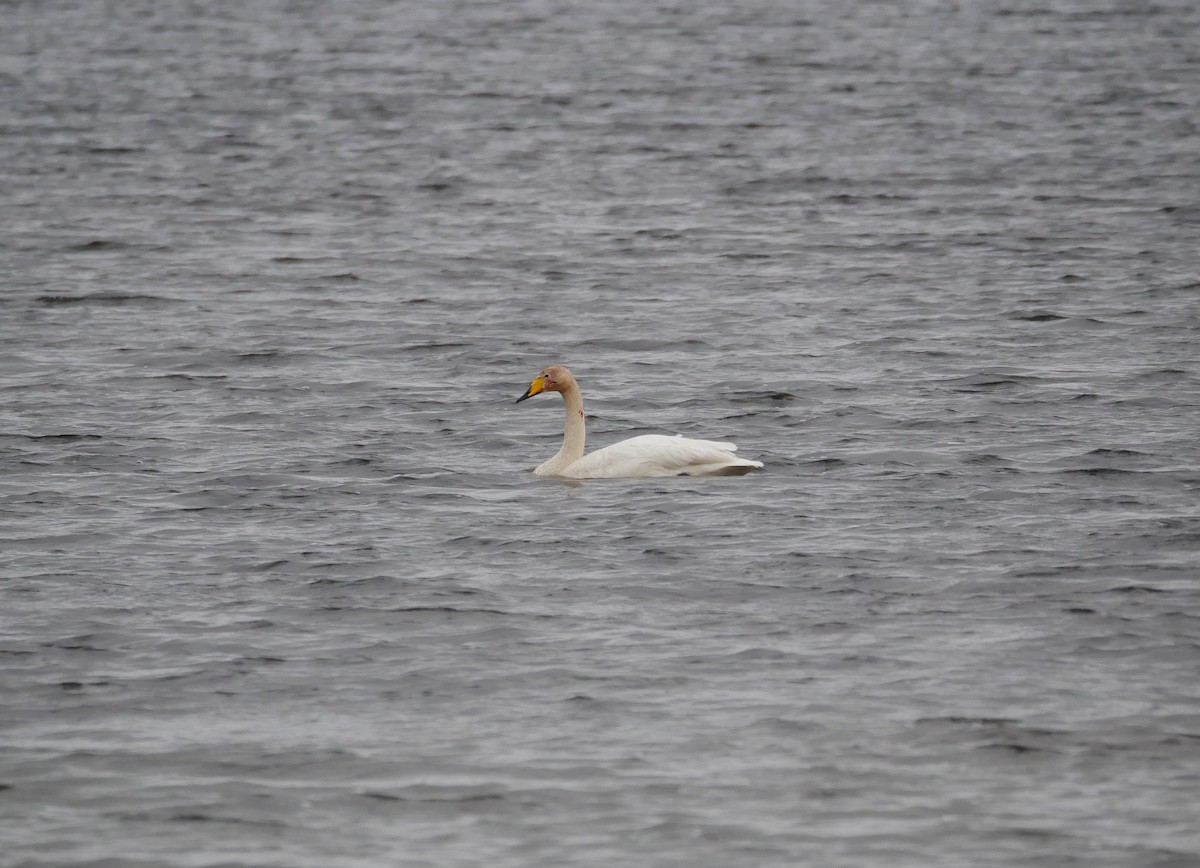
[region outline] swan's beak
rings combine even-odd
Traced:
[[[544,381],[543,377],[539,376],[532,381],[530,386],[524,395],[517,399],[516,403],[519,403],[542,392],[544,388]]]

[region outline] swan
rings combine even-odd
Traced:
[[[585,418],[581,391],[571,372],[561,364],[543,368],[516,404],[543,392],[558,392],[562,394],[566,416],[563,444],[558,453],[535,469],[535,475],[579,479],[591,478],[743,475],[764,465],[760,462],[735,457],[736,446],[732,443],[684,438],[680,436],[648,435],[633,437],[585,455]]]

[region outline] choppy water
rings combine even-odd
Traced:
[[[1192,2],[637,2],[51,3],[0,6],[0,410],[0,723],[0,814],[4,866],[667,866],[1191,866],[1200,864],[1199,364],[1200,12]],[[512,406],[539,367],[571,364],[589,401],[592,445],[651,430],[734,440],[766,470],[741,479],[553,482],[528,472],[557,448],[562,414],[555,397]]]

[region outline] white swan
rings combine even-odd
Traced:
[[[558,453],[535,469],[535,475],[582,479],[587,478],[742,475],[764,465],[760,462],[743,459],[734,455],[736,444],[658,435],[646,435],[634,437],[585,455],[585,418],[581,391],[571,372],[565,366],[553,365],[542,370],[517,403],[543,392],[556,391],[562,393],[566,415],[564,441]]]

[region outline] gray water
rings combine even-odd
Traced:
[[[723,2],[50,2],[0,5],[0,829],[3,866],[1157,866],[1200,866],[1200,361],[1200,6],[1179,0],[839,3],[730,0]],[[563,417],[556,395],[513,405],[540,367],[568,363],[584,387],[591,447],[649,431],[733,440],[765,470],[737,479],[541,481],[530,470],[557,449]]]

